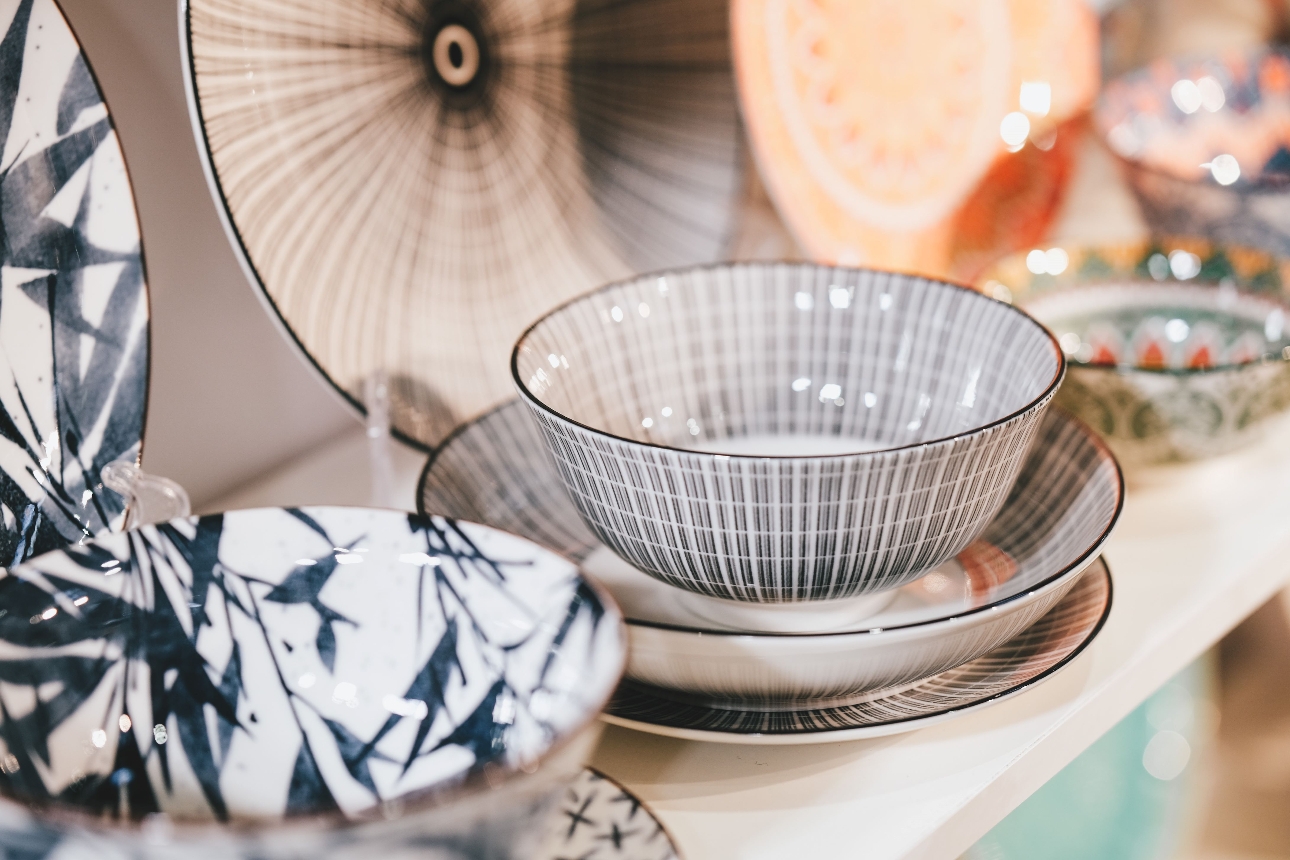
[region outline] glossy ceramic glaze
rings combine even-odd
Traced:
[[[1118,246],[1060,246],[1004,260],[984,275],[980,285],[985,292],[1007,297],[1051,327],[1068,354],[1069,371],[1056,400],[1099,431],[1128,466],[1219,454],[1256,439],[1268,421],[1290,404],[1290,262],[1265,252],[1190,239],[1158,239]],[[1061,264],[1049,272],[1049,258]]]
[[[1151,229],[1162,234],[1195,235],[1222,242],[1260,247],[1281,254],[1290,254],[1290,132],[1290,54],[1283,48],[1260,48],[1228,55],[1161,60],[1108,82],[1093,113],[1095,125],[1124,163],[1125,171]]]
[[[561,800],[558,810],[549,820],[550,834],[543,848],[533,860],[680,860],[680,854],[671,836],[643,802],[620,784],[601,773],[588,769],[583,771]]]
[[[542,429],[574,505],[599,539],[634,566],[674,586],[720,598],[761,603],[835,599],[898,587],[953,556],[979,535],[1003,504],[1065,367],[1052,336],[1026,315],[958,286],[896,274],[799,264],[735,264],[651,275],[600,289],[553,311],[524,332],[512,355],[516,384]],[[764,437],[822,437],[864,453],[816,455],[804,444],[798,457],[740,453],[741,439]]]
[[[729,56],[729,14],[724,0],[486,2],[482,0],[317,0],[304,7],[293,0],[188,0],[182,4],[186,78],[194,129],[216,202],[249,277],[296,344],[352,403],[362,406],[364,380],[376,371],[388,374],[392,428],[400,437],[426,447],[513,394],[506,361],[515,336],[540,313],[586,290],[637,271],[723,259],[735,229],[744,173],[743,140]]]
[[[1111,577],[1104,561],[1099,557],[1065,598],[1025,631],[984,656],[896,693],[851,706],[776,710],[714,708],[679,702],[645,687],[628,682],[621,686],[604,718],[611,723],[664,736],[721,743],[768,745],[840,742],[900,733],[931,725],[1001,700],[1039,683],[1069,664],[1096,637],[1111,609]]]
[[[950,562],[895,591],[890,605],[858,625],[810,635],[752,634],[713,624],[702,597],[670,587],[630,567],[595,539],[560,488],[553,463],[521,405],[515,402],[458,431],[427,465],[420,491],[422,509],[463,515],[508,528],[576,558],[614,594],[627,616],[632,645],[627,674],[633,680],[668,689],[672,698],[735,709],[755,700],[760,708],[796,708],[802,701],[871,699],[879,691],[919,680],[977,657],[1015,635],[1059,601],[1094,557],[1118,518],[1123,491],[1117,468],[1109,452],[1083,425],[1056,411],[1047,416],[1007,503],[979,540]]]
[[[14,565],[34,555],[123,526],[124,500],[101,484],[100,470],[115,460],[137,461],[140,453],[148,385],[148,298],[133,194],[112,121],[79,44],[53,0],[1,0],[0,19],[0,198],[3,202],[3,240],[0,245],[0,431],[0,566]]]
[[[564,559],[519,538],[479,525],[370,509],[308,508],[239,511],[150,526],[43,556],[0,577],[0,642],[6,650],[0,731],[5,747],[0,788],[0,844],[8,852],[44,839],[43,857],[81,851],[136,857],[344,857],[417,850],[427,857],[529,857],[542,835],[544,821],[594,740],[593,720],[619,679],[626,647],[618,611]],[[20,802],[35,813],[24,825]]]

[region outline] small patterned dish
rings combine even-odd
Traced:
[[[893,592],[891,604],[859,625],[808,634],[748,633],[713,624],[705,612],[708,598],[672,588],[630,567],[602,544],[582,524],[559,483],[556,470],[522,403],[515,402],[457,431],[428,464],[419,490],[421,509],[466,516],[518,532],[582,562],[584,571],[603,582],[624,609],[632,642],[626,676],[676,700],[738,710],[753,701],[760,710],[795,710],[808,701],[812,706],[850,704],[920,680],[980,656],[1025,629],[1063,597],[1096,554],[1116,522],[1123,496],[1122,482],[1112,455],[1090,430],[1057,410],[1049,414],[1004,508],[979,539],[955,559]]]
[[[556,309],[522,334],[511,359],[515,383],[540,425],[578,512],[601,541],[636,567],[670,584],[716,598],[769,605],[857,597],[901,586],[957,554],[984,530],[1007,497],[1064,370],[1064,356],[1049,332],[1021,312],[958,286],[905,275],[804,264],[726,264],[651,275],[603,288]]]
[[[9,852],[153,858],[345,858],[452,848],[455,856],[530,857],[544,835],[545,822],[597,737],[593,723],[620,678],[626,645],[618,610],[570,562],[521,538],[473,524],[364,508],[256,509],[175,520],[43,555],[0,578],[0,642],[3,646],[0,734],[5,746],[0,786],[0,847]]]
[[[1216,241],[1260,247],[1281,254],[1290,254],[1290,78],[1290,52],[1283,48],[1263,48],[1224,56],[1164,59],[1108,82],[1096,106],[1093,121],[1113,151],[1119,155],[1148,224],[1157,233],[1203,236]]]
[[[1156,239],[1119,246],[1062,246],[1005,259],[984,275],[979,285],[987,293],[1012,300],[1054,329],[1071,365],[1056,401],[1101,432],[1126,466],[1221,454],[1255,438],[1268,420],[1290,404],[1290,261],[1256,250],[1183,239]]]
[[[568,789],[557,812],[549,821],[550,829],[544,849],[533,857],[537,860],[679,860],[680,854],[671,836],[645,805],[626,788],[598,771],[586,769]]]
[[[1053,676],[1079,655],[1096,638],[1111,610],[1112,580],[1105,562],[1100,556],[1080,577],[1078,583],[1052,610],[1011,640],[979,658],[890,695],[852,705],[779,710],[715,708],[676,700],[630,681],[621,685],[604,717],[607,722],[649,733],[692,740],[753,745],[785,745],[849,741],[907,732],[942,722],[1011,697]]]

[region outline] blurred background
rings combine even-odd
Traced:
[[[1279,0],[1127,0],[1123,2],[1012,2],[1011,67],[995,69],[988,53],[954,54],[955,35],[929,5],[853,0],[869,18],[851,24],[874,45],[873,86],[842,87],[836,105],[828,81],[812,83],[824,107],[838,112],[831,145],[888,180],[864,186],[865,198],[887,221],[856,219],[834,200],[804,190],[799,179],[819,165],[795,161],[779,118],[764,107],[774,82],[756,60],[758,47],[736,13],[733,23],[744,117],[753,150],[731,254],[744,258],[811,258],[879,264],[971,281],[1000,255],[1064,242],[1117,243],[1144,239],[1170,213],[1144,208],[1145,192],[1127,181],[1126,157],[1150,144],[1101,131],[1089,115],[1101,86],[1158,58],[1222,55],[1284,40],[1290,5]],[[183,88],[176,9],[173,0],[62,0],[111,105],[135,186],[146,249],[153,315],[151,400],[144,444],[144,467],[185,485],[199,513],[232,504],[242,490],[320,449],[353,438],[361,421],[284,337],[243,274],[219,221],[198,157]],[[1290,601],[1279,597],[1250,618],[1212,653],[1174,679],[972,849],[972,858],[1072,857],[1249,860],[1290,857]],[[974,108],[940,98],[946,75],[1010,76],[1002,120],[973,125]],[[927,58],[895,75],[881,63],[904,56]],[[1192,94],[1174,89],[1173,101],[1186,113]],[[900,110],[905,124],[869,121]],[[1274,235],[1263,246],[1284,255]],[[1215,158],[1212,177],[1226,185]],[[1194,97],[1210,109],[1203,86]],[[1290,233],[1290,209],[1279,222]]]

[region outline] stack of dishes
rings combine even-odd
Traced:
[[[521,397],[457,431],[433,456],[422,479],[420,507],[494,524],[574,557],[615,595],[627,614],[631,643],[626,682],[609,708],[608,720],[666,734],[748,742],[813,742],[901,731],[1002,697],[1047,676],[1073,657],[1095,634],[1110,607],[1110,578],[1097,553],[1118,517],[1124,488],[1114,457],[1081,423],[1047,408],[1065,373],[1065,357],[1052,335],[1025,314],[970,290],[917,277],[801,264],[745,264],[700,268],[640,277],[577,298],[536,322],[518,341],[511,364]]]

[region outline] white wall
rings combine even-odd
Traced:
[[[151,296],[152,336],[150,403],[144,447],[144,468],[178,481],[187,488],[197,508],[357,424],[348,409],[278,331],[242,273],[222,229],[201,170],[184,98],[175,0],[60,0],[104,91],[122,143],[138,203]]]

